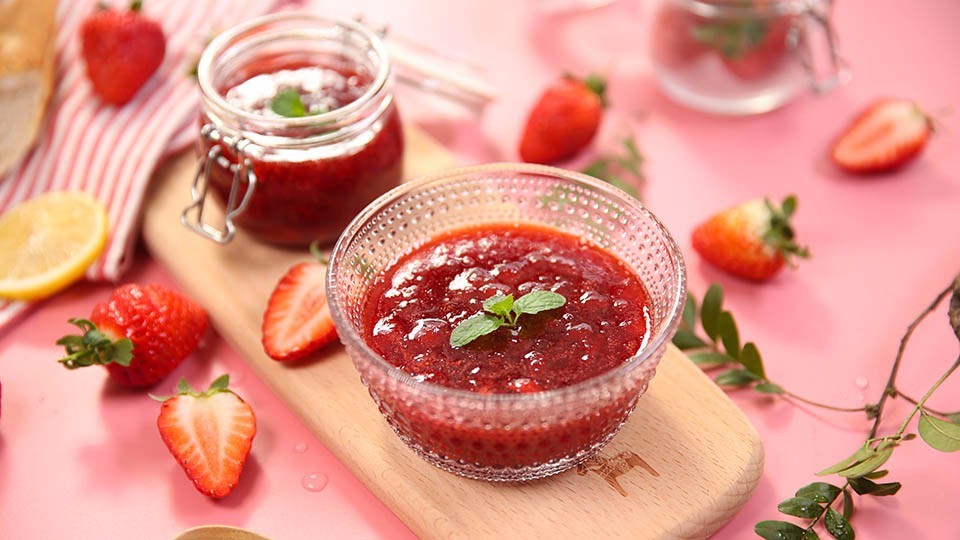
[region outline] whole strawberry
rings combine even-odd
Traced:
[[[521,158],[527,162],[550,164],[569,159],[586,147],[594,137],[602,120],[604,104],[605,81],[600,77],[593,75],[584,80],[577,79],[569,74],[552,85],[542,94],[529,115],[520,141],[519,152]]]
[[[87,69],[87,75],[95,92],[107,103],[121,105],[129,102],[159,67],[165,55],[166,40],[159,24],[145,17],[140,12],[143,2],[135,0],[129,10],[120,11],[100,5],[99,9],[84,20],[81,29],[81,50]]]
[[[695,228],[692,237],[693,247],[710,263],[736,276],[757,281],[764,281],[774,276],[794,257],[809,257],[808,250],[797,245],[794,240],[795,235],[789,221],[796,209],[796,197],[789,196],[779,205],[772,203],[767,199],[750,201],[716,214]]]
[[[68,321],[82,329],[83,335],[67,335],[56,342],[65,347],[67,355],[59,361],[66,367],[72,369],[98,364],[105,366],[112,378],[122,385],[130,387],[146,387],[157,383],[175,369],[197,346],[207,327],[208,321],[205,311],[192,300],[164,286],[129,284],[115,289],[107,301],[94,306],[89,320],[75,318]]]
[[[229,388],[229,375],[223,375],[214,381],[206,392],[195,392],[184,378],[179,382],[177,395],[169,398],[153,397],[162,403],[157,425],[162,439],[171,453],[200,492],[215,499],[228,496],[236,486],[250,452],[256,431],[256,419],[251,407]]]

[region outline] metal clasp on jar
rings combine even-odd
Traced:
[[[837,44],[837,36],[832,24],[829,12],[832,6],[832,0],[808,0],[803,14],[807,23],[802,28],[794,27],[788,36],[788,44],[796,53],[800,62],[806,73],[812,91],[817,94],[826,94],[850,79],[850,70],[846,61],[840,56]],[[810,32],[818,30],[823,33],[829,63],[825,72],[819,73],[817,68],[816,52]]]
[[[220,244],[225,244],[231,241],[236,232],[235,218],[243,212],[249,203],[256,187],[257,179],[250,162],[244,151],[250,143],[246,138],[225,136],[212,124],[205,124],[200,131],[202,143],[210,149],[200,158],[191,188],[192,203],[181,213],[181,222],[195,232]],[[212,167],[222,167],[232,173],[232,180],[224,211],[223,224],[220,228],[204,221],[203,217],[211,180]],[[221,154],[223,145],[228,146],[236,156],[237,162],[233,163]],[[238,197],[242,182],[246,184],[242,198]]]

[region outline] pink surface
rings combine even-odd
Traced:
[[[409,90],[400,93],[405,114],[455,150],[464,162],[516,159],[515,144],[524,112],[540,89],[561,71],[604,70],[611,78],[611,110],[599,143],[608,146],[622,130],[633,130],[648,161],[645,200],[676,235],[689,261],[691,290],[700,295],[711,281],[722,281],[744,336],[758,343],[772,379],[807,397],[852,406],[878,397],[904,328],[960,268],[959,112],[941,116],[938,135],[918,162],[896,174],[871,179],[849,178],[835,171],[824,158],[827,143],[858,109],[880,95],[912,97],[934,112],[958,107],[960,77],[955,58],[960,49],[960,4],[949,0],[908,3],[893,1],[841,1],[835,13],[844,51],[855,72],[852,83],[824,98],[805,97],[772,115],[735,119],[706,116],[674,106],[654,88],[644,55],[646,3],[621,0],[608,7],[574,15],[548,16],[538,9],[551,1],[502,1],[474,2],[315,2],[323,13],[348,16],[363,13],[371,23],[389,23],[392,32],[474,60],[503,93],[480,120],[443,114]],[[227,500],[215,503],[196,493],[162,445],[154,424],[158,406],[144,395],[120,391],[106,383],[104,370],[68,372],[56,365],[56,338],[69,330],[66,318],[84,314],[110,291],[108,286],[80,285],[55,298],[0,335],[0,380],[4,384],[0,429],[0,538],[167,538],[193,525],[220,523],[243,526],[276,538],[411,538],[409,530],[350,475],[216,335],[210,335],[202,349],[155,391],[164,393],[184,374],[200,385],[227,371],[258,414],[260,430],[240,488]],[[745,392],[731,394],[759,430],[767,450],[766,471],[752,500],[716,538],[750,538],[755,521],[778,518],[776,503],[816,478],[811,474],[853,451],[869,427],[863,417],[815,411]],[[704,265],[690,247],[689,232],[707,213],[749,198],[797,193],[800,203],[796,224],[800,240],[810,246],[814,258],[763,286],[737,281]],[[892,499],[862,499],[855,522],[860,538],[960,539],[960,526],[953,515],[960,482],[957,456],[935,452],[915,440],[897,451],[888,469],[905,488]],[[920,395],[956,356],[957,346],[940,311],[918,331],[907,354],[899,386],[909,394]],[[143,254],[128,280],[171,282],[164,271]],[[946,383],[931,404],[942,409],[960,410],[960,380]],[[305,474],[327,474],[330,483],[320,492],[309,492],[300,485]],[[895,400],[888,413],[892,429],[909,409]]]

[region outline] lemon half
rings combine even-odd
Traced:
[[[18,204],[0,217],[0,297],[8,299],[31,300],[52,295],[80,278],[88,267],[102,252],[106,243],[108,231],[108,220],[106,210],[100,202],[89,194],[77,191],[60,191],[43,194]]]

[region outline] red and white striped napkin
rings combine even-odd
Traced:
[[[85,74],[85,67],[80,55],[79,28],[84,18],[96,8],[97,0],[60,0],[57,15],[57,75],[44,128],[34,149],[0,181],[0,212],[43,192],[68,189],[83,190],[96,196],[109,209],[110,235],[103,254],[87,271],[87,279],[116,281],[128,267],[140,224],[139,216],[148,182],[157,164],[164,156],[189,144],[195,135],[199,94],[195,79],[187,74],[207,40],[218,32],[238,23],[274,10],[285,4],[297,4],[298,0],[157,0],[144,2],[144,14],[162,25],[167,41],[166,57],[159,70],[127,105],[116,107],[101,103],[93,93]],[[0,328],[28,306],[24,302],[0,302]],[[110,2],[121,8],[127,0],[114,0]]]

